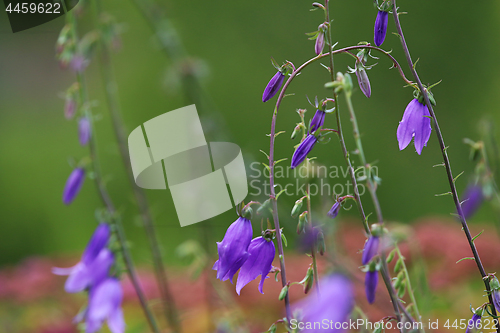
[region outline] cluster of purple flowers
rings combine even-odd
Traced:
[[[53,273],[57,275],[68,275],[65,285],[66,292],[71,293],[75,293],[83,291],[87,291],[89,296],[88,306],[75,318],[75,321],[85,321],[86,333],[93,333],[99,331],[104,321],[107,321],[108,326],[112,333],[123,333],[125,329],[125,324],[121,307],[123,294],[120,282],[116,277],[110,275],[109,272],[114,263],[114,255],[107,247],[111,233],[109,225],[105,223],[100,223],[91,238],[84,251],[80,262],[70,268],[53,268]]]
[[[217,247],[219,258],[214,264],[213,269],[217,271],[217,278],[223,281],[228,280],[232,281],[235,274],[239,270],[236,286],[236,290],[239,295],[244,286],[261,275],[261,280],[258,289],[263,294],[263,283],[272,268],[272,263],[275,256],[275,247],[273,241],[262,236],[252,239],[252,228],[251,221],[244,217],[240,217],[230,225],[222,241],[217,243]]]

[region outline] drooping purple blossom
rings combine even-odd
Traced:
[[[350,281],[345,276],[338,274],[323,277],[319,283],[321,287],[321,294],[311,293],[293,307],[294,312],[301,308],[302,316],[301,322],[305,323],[328,322],[328,328],[322,329],[321,332],[341,332],[340,327],[346,326],[341,324],[347,321],[352,309],[354,305],[354,295]],[[314,333],[318,332],[317,328],[308,327],[306,326],[302,333]]]
[[[323,26],[321,24],[320,26],[318,36],[317,35],[315,46],[315,53],[319,56],[322,52],[324,48],[325,42],[325,36],[324,32],[321,27]]]
[[[365,68],[358,60],[356,63],[356,69],[355,71],[358,82],[360,89],[368,99],[371,95],[371,87],[370,82]]]
[[[285,75],[279,71],[278,71],[269,82],[266,87],[265,89],[262,97],[262,101],[265,102],[272,98],[278,92],[282,85]]]
[[[374,30],[374,42],[376,46],[381,46],[385,40],[388,22],[388,12],[384,11],[378,11],[375,23]]]
[[[300,144],[295,151],[292,157],[291,166],[292,169],[296,168],[296,167],[302,163],[307,156],[307,154],[311,151],[318,140],[317,139],[314,135],[310,134],[300,143]]]
[[[479,184],[469,184],[461,197],[462,203],[461,205],[463,214],[466,219],[472,217],[481,205],[484,199],[482,188]]]
[[[325,112],[321,110],[317,110],[310,123],[310,133],[313,133],[323,126],[326,114]]]
[[[379,277],[378,275],[378,271],[374,270],[366,272],[365,279],[365,291],[368,302],[371,304],[374,302],[376,294],[376,290],[378,282]]]
[[[102,223],[97,227],[85,249],[80,262],[74,266],[69,268],[53,268],[53,273],[57,275],[69,275],[65,285],[65,290],[70,293],[74,293],[79,292],[98,284],[106,278],[109,270],[114,261],[114,255],[106,248],[110,235],[110,229],[108,224]]]
[[[471,333],[475,332],[481,328],[482,328],[481,323],[481,315],[475,312],[470,320],[469,320],[466,331],[465,333]]]
[[[82,168],[75,168],[67,179],[63,193],[63,204],[69,205],[75,198],[78,194],[83,184],[85,177],[85,170]]]
[[[407,147],[413,138],[416,151],[420,155],[424,146],[426,146],[431,134],[431,125],[430,114],[427,106],[421,103],[417,99],[413,99],[406,108],[402,119],[399,124],[397,131],[397,139],[399,143],[399,149],[402,150]]]
[[[122,288],[118,279],[109,277],[90,291],[88,307],[85,315],[86,333],[93,333],[99,331],[104,321],[107,321],[108,327],[112,333],[123,333],[125,330],[125,324],[121,307],[123,296]]]
[[[365,244],[362,256],[362,265],[364,265],[368,264],[373,257],[378,253],[379,241],[379,237],[371,235],[368,239]]]
[[[78,126],[79,141],[82,146],[85,146],[88,142],[90,138],[91,134],[91,124],[88,118],[87,117],[83,117],[79,119]]]
[[[273,242],[269,241],[262,237],[258,237],[252,240],[248,248],[249,257],[242,266],[237,279],[236,291],[239,295],[242,288],[247,284],[261,275],[261,280],[258,289],[263,295],[263,284],[268,274],[272,268],[272,263],[275,256],[275,247]]]
[[[233,275],[236,273],[249,257],[248,248],[252,238],[252,228],[251,221],[248,219],[240,216],[236,221],[231,224],[227,230],[222,242],[217,242],[217,247],[219,258],[214,264],[213,269],[217,271],[217,279],[224,281],[230,279],[232,283]]]
[[[336,201],[327,214],[327,216],[333,219],[336,218],[339,212],[341,206],[340,202]]]

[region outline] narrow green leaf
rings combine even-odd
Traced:
[[[457,264],[462,261],[465,260],[475,260],[475,258],[473,257],[465,257],[461,259],[456,262]]]
[[[484,231],[484,228],[482,231],[477,234],[477,235],[472,238],[473,243]]]
[[[455,181],[466,171],[462,171],[461,173],[456,176],[453,180],[453,183],[457,182]]]

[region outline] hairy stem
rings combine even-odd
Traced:
[[[451,166],[447,153],[447,146],[446,146],[435,114],[426,89],[424,88],[413,64],[408,47],[405,40],[399,19],[399,15],[397,11],[396,0],[392,0],[393,8],[393,15],[395,23],[400,39],[410,70],[414,78],[417,83],[418,87],[424,98],[433,122],[433,126],[437,136],[443,159],[451,192],[458,216],[475,260],[478,269],[482,277],[487,293],[490,304],[494,304],[488,278],[469,230],[461,205],[455,185],[455,181],[452,173]],[[492,305],[492,314],[496,316],[497,314],[495,309]],[[497,332],[500,333],[500,325],[496,325]]]
[[[155,319],[147,303],[147,300],[142,290],[136,273],[131,255],[126,244],[127,242],[121,219],[116,213],[114,204],[110,196],[102,179],[97,150],[96,133],[94,129],[89,141],[89,148],[92,171],[99,195],[105,206],[116,229],[116,234],[124,260],[128,275],[135,290],[151,330],[156,333],[160,333]],[[80,98],[83,105],[88,104],[87,92],[83,74],[78,72],[76,75],[80,93]],[[71,25],[74,38],[77,39],[77,22],[73,11],[67,12],[67,20]],[[91,128],[94,128],[92,115],[88,107],[84,107],[85,111],[85,115],[91,124]]]
[[[111,65],[110,54],[108,45],[101,40],[100,55],[100,66],[102,79],[104,84],[108,108],[110,112],[113,126],[123,164],[124,166],[138,206],[152,255],[155,275],[162,300],[166,318],[171,328],[175,332],[180,332],[181,328],[176,309],[175,302],[169,287],[165,266],[164,266],[156,234],[153,220],[144,190],[136,185],[134,179],[129,156],[124,123],[121,116],[121,110],[117,93],[117,87]],[[101,11],[99,1],[93,1],[96,24],[101,28],[100,19]]]
[[[280,264],[280,270],[281,274],[282,286],[284,287],[288,284],[288,280],[286,278],[286,273],[285,260],[281,235],[281,230],[280,228],[277,201],[274,184],[274,168],[275,164],[274,157],[274,150],[276,134],[276,125],[278,109],[278,104],[280,100],[278,100],[276,106],[274,110],[272,119],[271,123],[270,142],[269,158],[270,178],[270,199],[272,203],[272,212],[273,218],[276,234],[278,249]],[[289,296],[287,292],[284,299],[286,312],[286,316],[288,324],[290,324],[291,316],[291,311],[290,307]]]

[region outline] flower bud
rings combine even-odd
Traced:
[[[299,213],[302,207],[303,203],[303,198],[299,198],[295,203],[295,204],[292,209],[291,213],[291,217],[295,218]]]
[[[323,256],[326,251],[326,247],[325,240],[323,232],[320,231],[318,234],[317,238],[317,242],[318,252]]]
[[[312,287],[314,282],[314,272],[312,267],[309,267],[308,269],[305,278],[299,283],[302,283],[304,288],[304,293],[307,294]]]
[[[279,295],[279,299],[280,301],[284,299],[288,293],[289,286],[287,285],[285,285],[282,289]]]
[[[388,22],[388,12],[384,11],[378,11],[374,28],[374,42],[376,46],[381,46],[385,39],[386,35],[387,28]]]
[[[300,234],[305,231],[305,227],[308,221],[307,220],[307,216],[308,212],[306,211],[305,211],[299,215],[299,221],[297,227],[297,234]]]
[[[91,134],[91,124],[88,118],[84,117],[81,117],[78,124],[79,141],[82,146],[85,146],[88,142],[90,138]]]
[[[272,200],[268,199],[257,209],[257,214],[260,215],[264,215],[270,213],[272,213],[271,201]]]
[[[76,112],[76,103],[75,99],[71,97],[67,97],[65,100],[64,112],[66,119],[71,120],[74,116]]]
[[[327,214],[327,216],[333,219],[336,218],[339,212],[341,206],[340,202],[336,201]]]
[[[324,48],[325,42],[325,34],[323,28],[323,24],[322,24],[318,27],[319,31],[316,39],[315,48],[315,53],[319,56],[322,52]]]
[[[365,68],[361,62],[357,61],[355,67],[356,67],[356,71],[355,71],[360,89],[368,99],[371,95],[371,88],[369,79]]]
[[[265,102],[272,98],[278,92],[281,87],[284,80],[285,75],[279,71],[278,71],[269,82],[265,89],[262,97],[262,101]]]
[[[75,168],[68,178],[63,192],[63,204],[69,205],[75,198],[78,194],[83,184],[85,177],[85,170],[82,168]]]

